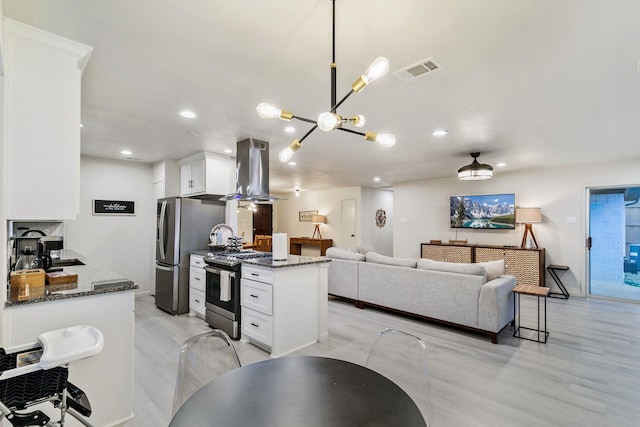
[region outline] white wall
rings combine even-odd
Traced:
[[[82,156],[81,161],[81,178],[80,211],[76,221],[65,221],[65,248],[72,249],[85,256],[92,262],[110,269],[135,282],[139,287],[138,293],[153,291],[153,271],[156,213],[156,203],[152,190],[152,166],[148,164]],[[114,216],[92,215],[92,199],[121,200],[135,201],[135,216]]]
[[[368,187],[362,187],[361,232],[361,246],[373,246],[377,252],[389,256],[393,256],[393,216],[394,210],[393,205],[394,195],[392,190],[376,189]],[[378,209],[383,209],[386,213],[387,221],[385,227],[377,227],[375,215]]]
[[[446,241],[450,239],[466,239],[473,244],[520,245],[524,226],[518,225],[515,230],[452,230],[449,227],[449,196],[500,193],[515,193],[517,207],[541,207],[543,216],[543,223],[532,226],[539,246],[546,248],[546,264],[558,264],[570,266],[570,270],[561,277],[572,295],[584,294],[587,270],[585,241],[587,234],[587,205],[586,188],[623,185],[636,186],[640,184],[640,159],[632,159],[624,162],[604,163],[543,170],[508,173],[497,171],[493,179],[485,181],[467,182],[453,179],[430,180],[401,183],[394,185],[394,230],[393,247],[395,256],[419,258],[420,254],[420,243],[435,239]],[[573,224],[567,222],[567,217],[576,217],[577,221]],[[547,275],[547,284],[553,284],[552,279]]]
[[[341,199],[356,199],[356,243],[360,246],[360,211],[361,192],[360,187],[350,187],[346,188],[317,191],[301,191],[299,198],[291,194],[281,195],[279,196],[288,198],[274,203],[274,232],[282,232],[287,233],[288,237],[311,237],[315,226],[309,222],[299,222],[298,211],[317,210],[319,214],[327,216],[327,223],[320,226],[323,238],[333,239],[333,246],[341,246]],[[303,255],[318,255],[320,251],[310,248],[303,248]]]

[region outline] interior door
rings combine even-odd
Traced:
[[[272,235],[272,226],[273,206],[270,204],[257,204],[256,206],[257,210],[253,214],[253,235]]]
[[[346,199],[341,201],[341,219],[342,229],[340,246],[350,248],[356,247],[356,205],[354,199]]]

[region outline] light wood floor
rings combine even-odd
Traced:
[[[355,308],[351,302],[331,298],[329,302],[329,340],[303,349],[296,354],[326,356],[364,364],[367,354],[379,331],[387,327],[399,329],[421,336],[429,347],[430,384],[435,410],[434,426],[439,427],[483,427],[636,426],[640,425],[640,305],[627,303],[573,297],[569,300],[548,299],[548,327],[550,335],[547,345],[513,338],[511,326],[499,335],[499,345],[491,344],[487,336],[404,317],[369,308],[363,310]],[[180,344],[187,338],[208,329],[203,320],[185,315],[172,317],[156,308],[151,296],[136,298],[134,419],[126,427],[168,426]],[[237,341],[236,346],[243,365],[264,359],[268,354],[249,344]],[[522,297],[523,323],[535,323],[535,298]]]

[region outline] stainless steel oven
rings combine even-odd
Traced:
[[[226,252],[212,252],[204,256],[206,277],[205,298],[205,320],[212,327],[223,330],[232,338],[236,339],[240,338],[241,324],[241,303],[240,299],[241,265],[242,260],[270,257],[272,253],[249,251],[228,251]]]
[[[214,328],[223,330],[233,339],[239,338],[240,324],[240,265],[238,264],[237,268],[221,267],[209,265],[205,267],[206,276],[205,299],[205,319],[208,324]],[[221,275],[228,275],[228,289],[224,289],[221,285],[224,280]]]

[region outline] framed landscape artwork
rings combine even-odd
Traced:
[[[491,194],[487,195],[450,196],[450,228],[456,228],[487,229],[515,229],[515,194]]]

